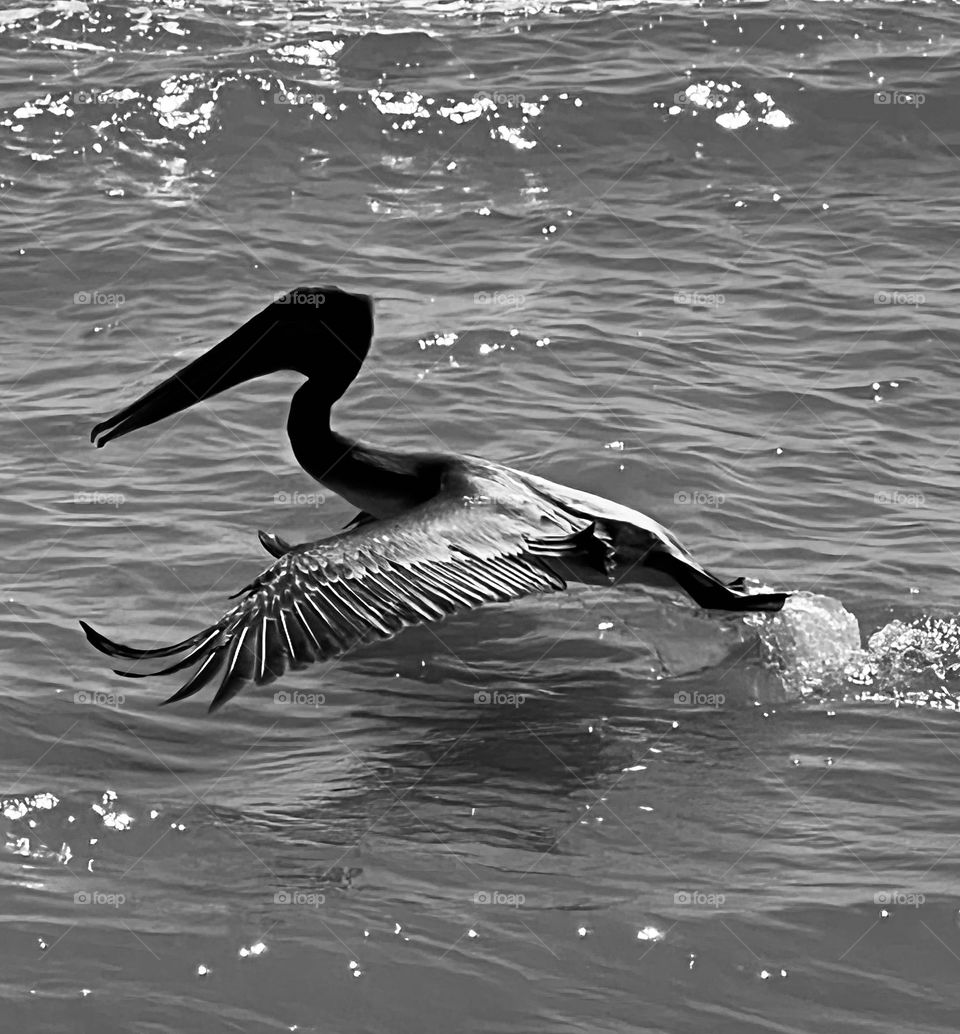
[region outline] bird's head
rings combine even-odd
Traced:
[[[356,376],[369,349],[373,331],[373,304],[369,296],[353,294],[332,287],[298,288],[281,295],[232,334],[122,410],[94,427],[90,438],[99,447],[121,435],[156,422],[248,380],[283,370],[299,372],[308,378],[331,404],[339,398]]]

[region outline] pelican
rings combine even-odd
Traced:
[[[307,378],[293,396],[286,427],[296,459],[308,474],[360,510],[341,533],[295,546],[262,531],[259,539],[276,560],[238,594],[239,601],[214,624],[181,642],[156,649],[136,649],[113,642],[81,621],[90,644],[127,665],[116,673],[134,678],[193,670],[188,679],[165,703],[182,700],[217,682],[209,711],[219,708],[248,684],[266,685],[290,670],[339,656],[358,644],[394,636],[407,626],[440,620],[449,614],[531,595],[564,591],[569,581],[603,585],[630,583],[684,591],[700,607],[725,611],[778,611],[789,594],[748,588],[743,578],[725,582],[702,567],[666,528],[639,511],[479,457],[440,452],[406,453],[352,440],[331,428],[331,411],[357,375],[373,342],[373,299],[331,287],[296,289],[280,296],[223,341],[92,430],[91,439],[98,447],[250,380],[280,371],[294,371]],[[127,670],[128,662],[149,661],[162,666],[149,672]]]

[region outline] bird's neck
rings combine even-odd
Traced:
[[[427,499],[437,491],[439,474],[418,456],[372,447],[334,431],[331,426],[331,410],[334,401],[320,384],[310,379],[295,393],[288,418],[288,434],[296,459],[310,476],[357,507],[377,517],[394,516]]]
[[[331,426],[331,412],[335,398],[331,399],[318,382],[312,379],[302,385],[295,393],[292,401],[287,424],[288,435],[297,461],[315,480],[325,483],[328,475],[332,474],[343,456],[356,443],[334,431]]]

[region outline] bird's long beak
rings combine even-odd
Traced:
[[[110,418],[97,424],[91,432],[91,440],[99,447],[118,437],[163,419],[241,383],[283,368],[278,349],[267,341],[278,322],[266,309],[217,345]]]

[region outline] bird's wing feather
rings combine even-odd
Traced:
[[[447,491],[398,518],[365,523],[325,540],[298,547],[284,554],[248,586],[244,597],[212,627],[172,647],[141,651],[115,644],[84,624],[87,637],[103,652],[126,659],[177,658],[170,666],[145,674],[168,674],[198,664],[194,673],[170,701],[182,699],[219,680],[210,710],[218,708],[248,684],[266,685],[289,669],[338,656],[357,644],[393,636],[407,626],[438,620],[457,611],[566,588],[563,580],[544,559],[579,551],[591,525],[547,512],[538,513],[496,493],[497,485],[472,485]],[[122,671],[126,676],[143,677],[139,672]]]

